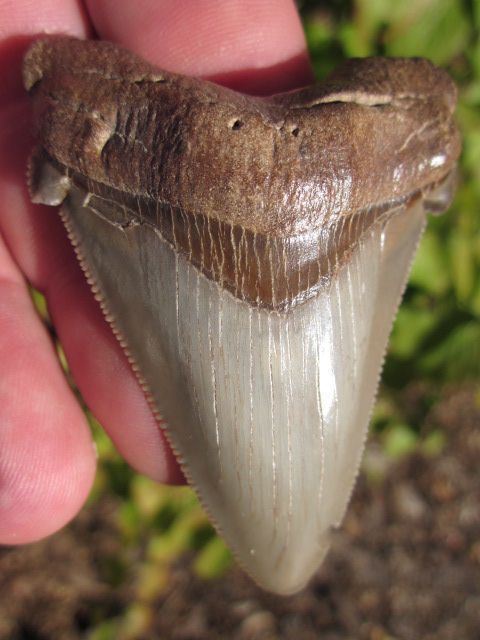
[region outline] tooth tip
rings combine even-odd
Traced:
[[[296,544],[292,542],[288,551],[282,557],[280,562],[269,562],[270,558],[266,557],[267,562],[257,562],[258,558],[247,549],[237,555],[234,549],[234,554],[240,565],[251,578],[264,590],[280,595],[292,595],[304,589],[318,570],[329,549],[330,543],[330,536],[328,533],[321,536],[317,541],[317,547],[314,556],[310,554],[305,555],[305,544]]]

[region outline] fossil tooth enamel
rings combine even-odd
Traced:
[[[348,61],[320,85],[266,99],[248,97],[203,81],[163,72],[112,44],[61,38],[38,41],[27,53],[24,68],[25,85],[33,97],[38,144],[30,164],[30,189],[33,201],[61,206],[61,215],[81,263],[109,321],[128,354],[157,415],[166,420],[168,436],[193,487],[242,566],[263,587],[277,593],[293,593],[305,585],[328,550],[330,530],[340,524],[356,476],[389,333],[428,210],[445,210],[453,193],[453,174],[461,143],[453,119],[457,91],[445,73],[423,59],[369,59]]]

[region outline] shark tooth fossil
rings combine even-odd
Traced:
[[[451,201],[460,142],[453,116],[457,93],[449,77],[426,60],[373,58],[347,61],[320,84],[268,98],[246,96],[208,82],[163,71],[111,43],[55,38],[37,41],[27,53],[24,65],[25,86],[33,98],[37,145],[30,163],[30,190],[33,201],[58,206],[82,266],[158,417],[166,421],[168,436],[188,478],[214,522],[244,569],[264,588],[284,595],[301,589],[316,570],[328,548],[332,528],[340,525],[357,473],[389,333],[428,211],[443,211]]]

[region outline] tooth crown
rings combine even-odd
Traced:
[[[340,523],[355,479],[389,330],[428,211],[447,207],[453,188],[453,167],[459,152],[459,138],[452,116],[457,93],[448,76],[424,60],[350,60],[320,85],[267,99],[250,98],[209,83],[161,71],[109,43],[56,39],[37,42],[25,56],[24,82],[34,97],[39,146],[31,160],[30,185],[33,200],[62,206],[61,214],[82,264],[106,314],[131,359],[157,414],[168,421],[168,434],[189,479],[244,568],[265,588],[285,594],[302,588],[328,549],[330,529]]]

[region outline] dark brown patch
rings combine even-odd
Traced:
[[[460,150],[458,131],[452,117],[457,92],[449,77],[426,60],[377,58],[349,61],[330,76],[325,83],[267,99],[249,97],[204,81],[164,72],[110,43],[59,38],[36,42],[25,57],[24,73],[26,88],[36,87],[33,96],[38,136],[46,161],[54,163],[88,191],[106,198],[104,215],[116,217],[115,206],[128,210],[132,216],[157,227],[165,239],[206,275],[244,301],[271,309],[286,309],[313,296],[323,280],[332,276],[369,228],[392,211],[428,194],[452,172]]]

